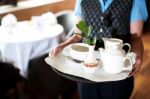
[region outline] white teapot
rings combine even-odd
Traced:
[[[104,40],[104,45],[105,49],[101,48],[99,49],[102,62],[103,66],[103,68],[107,73],[114,74],[119,73],[125,70],[132,70],[133,63],[133,59],[127,55],[128,52],[129,53],[131,48],[130,44],[126,43],[123,44],[123,41],[121,39],[113,38],[102,38],[103,42]],[[124,46],[128,46],[129,48],[127,52],[126,54],[125,52],[122,48],[123,48],[123,47]]]

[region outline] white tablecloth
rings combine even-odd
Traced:
[[[60,35],[63,31],[63,27],[60,25],[54,25],[56,26],[52,26],[45,30],[44,31],[40,29],[36,29],[36,31],[28,28],[22,29],[24,28],[20,28],[17,30],[13,29],[15,28],[10,28],[14,30],[11,30],[7,31],[3,28],[0,27],[0,49],[2,56],[2,60],[5,62],[10,62],[14,64],[20,69],[20,72],[22,76],[26,77],[27,75],[27,69],[29,60],[36,57],[49,52],[51,48],[58,44],[58,35]],[[7,33],[4,33],[5,32]]]

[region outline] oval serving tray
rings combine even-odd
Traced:
[[[46,63],[50,65],[53,69],[56,72],[60,75],[69,79],[82,82],[100,82],[115,81],[122,80],[128,77],[128,76],[131,71],[124,71],[120,73],[116,74],[109,74],[104,71],[102,67],[102,64],[100,64],[100,67],[96,72],[92,73],[87,72],[82,68],[82,64],[80,63],[74,62],[67,59],[68,55],[69,57],[68,52],[69,52],[67,48],[67,46],[64,50],[55,57],[49,57],[45,58]],[[95,51],[94,55],[99,55],[99,52],[97,51]],[[67,54],[66,52],[67,49]]]

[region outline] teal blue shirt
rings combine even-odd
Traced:
[[[133,7],[132,8],[130,21],[133,22],[134,21],[141,20],[146,21],[148,17],[148,14],[146,5],[146,1],[144,0],[133,0]],[[105,12],[109,6],[112,2],[114,0],[108,0],[104,3],[103,1],[105,0],[99,0],[100,3],[102,8],[102,12]],[[82,0],[76,0],[75,11],[75,15],[77,16],[81,16],[82,14],[80,4]]]

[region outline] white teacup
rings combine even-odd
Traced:
[[[103,56],[103,62],[102,60],[103,65],[103,69],[108,73],[113,74],[121,73],[123,71],[128,70],[128,71],[132,70],[133,63],[130,57],[121,55],[111,55],[107,54],[104,58]]]
[[[88,45],[83,43],[73,43],[75,44],[71,44],[69,47],[70,51],[70,57],[74,58],[75,59],[83,61],[87,58],[89,50]]]

